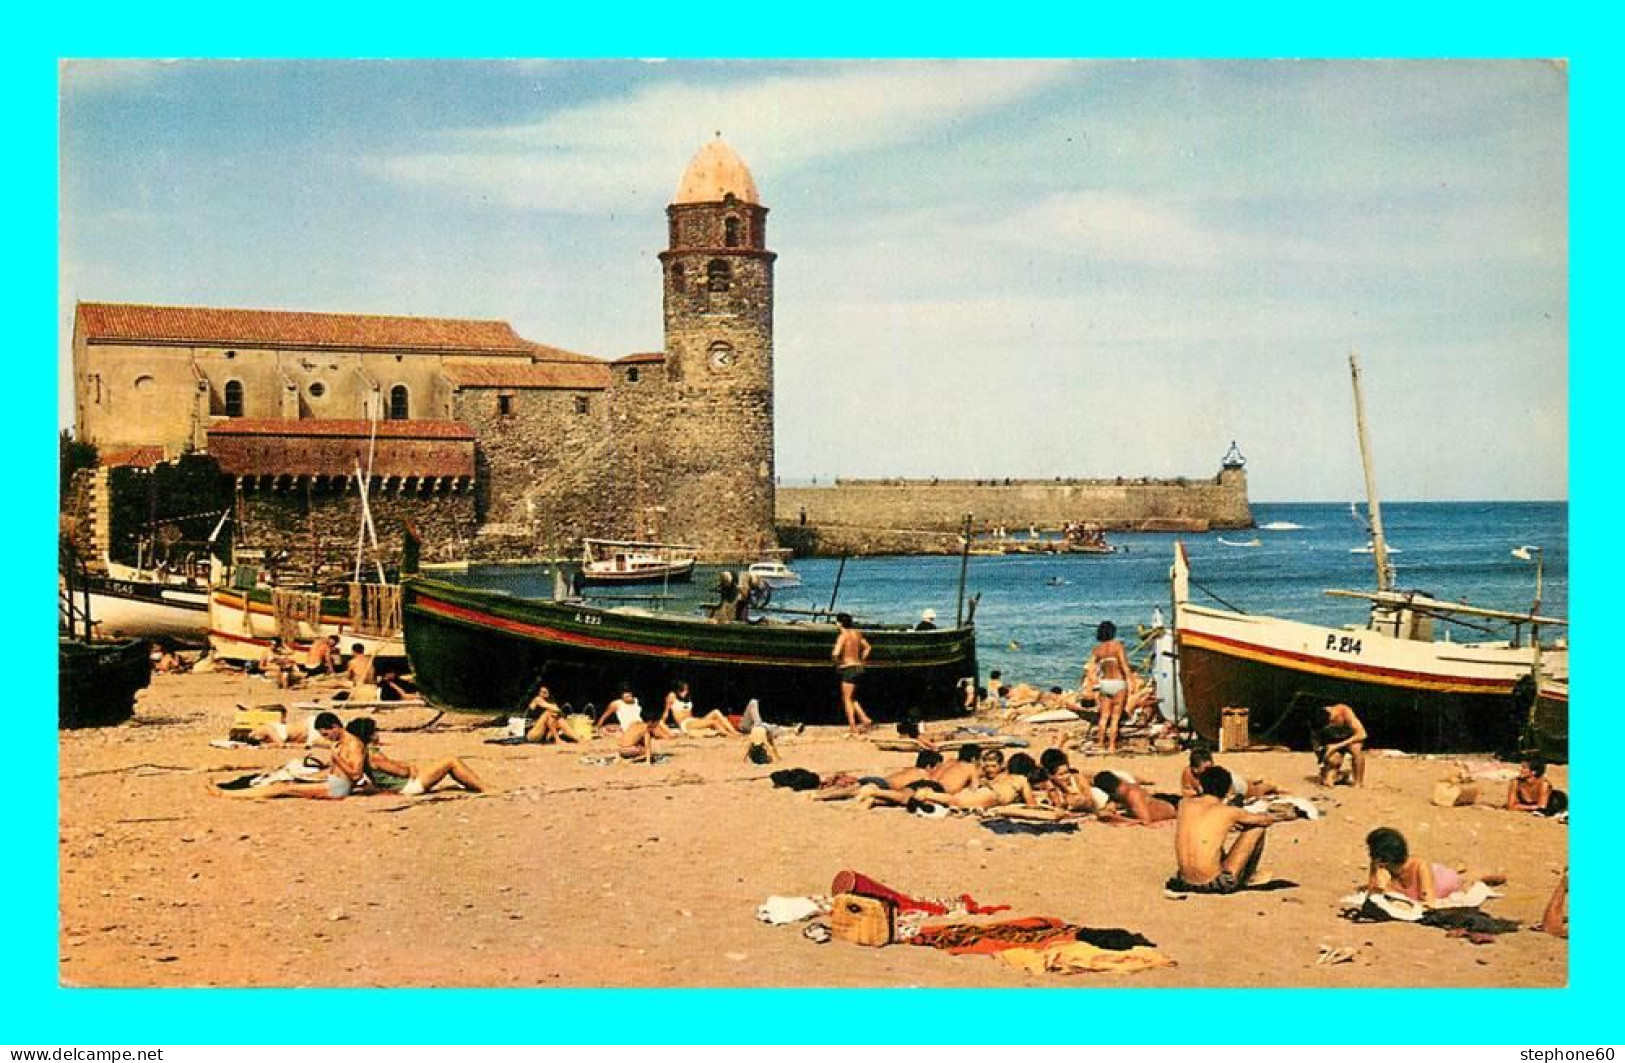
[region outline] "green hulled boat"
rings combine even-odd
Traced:
[[[739,712],[749,699],[758,699],[763,715],[776,722],[840,723],[838,680],[830,658],[837,631],[833,623],[771,619],[749,622],[721,622],[630,607],[608,607],[577,600],[534,599],[419,577],[403,580],[403,619],[406,648],[420,689],[430,700],[449,707],[508,711],[522,706],[538,683],[546,683],[558,701],[601,704],[617,696],[616,684],[628,681],[645,705],[659,705],[674,678],[688,680],[700,707]],[[857,696],[876,721],[954,716],[965,712],[961,682],[977,676],[974,626],[917,631],[901,626],[859,625],[873,650]]]

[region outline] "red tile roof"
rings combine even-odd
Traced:
[[[628,355],[616,360],[615,364],[620,365],[634,364],[661,363],[666,362],[666,355],[662,352],[648,352]]]
[[[528,364],[518,363],[447,363],[444,368],[445,375],[454,387],[534,389],[602,390],[610,386],[609,369],[605,363],[544,362]]]
[[[146,445],[99,453],[97,459],[98,465],[102,467],[127,467],[150,468],[162,462],[165,456],[164,447],[155,445]]]
[[[374,423],[367,420],[287,420],[238,418],[214,422],[209,429],[210,438],[220,436],[344,437],[371,438],[374,434]],[[475,438],[473,430],[462,422],[421,420],[387,421],[376,422],[377,439],[428,439],[471,440]]]
[[[467,426],[454,422],[382,422],[375,440],[370,437],[370,421],[256,421],[234,420],[212,424],[208,434],[208,449],[227,473],[240,476],[285,475],[349,476],[370,461],[374,477],[473,477],[475,473],[474,435]]]
[[[470,352],[530,356],[535,345],[519,337],[507,322],[406,317],[125,304],[79,303],[75,330],[89,341],[113,342],[192,343],[226,346],[404,350],[430,352]]]
[[[589,355],[582,354],[538,343],[530,342],[528,345],[535,360],[539,362],[580,362],[594,364],[601,364],[602,360]]]

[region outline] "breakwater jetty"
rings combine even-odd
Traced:
[[[1110,531],[1200,531],[1254,527],[1244,470],[1240,461],[1227,461],[1217,475],[1204,478],[1010,479],[841,479],[828,486],[780,486],[776,493],[776,520],[780,541],[803,555],[926,553],[953,553],[959,551],[958,532],[968,513],[978,534],[1002,527],[1013,533],[1033,528],[1056,530],[1070,523],[1091,523]]]

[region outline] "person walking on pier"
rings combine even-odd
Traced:
[[[871,652],[871,646],[862,633],[855,628],[852,616],[844,612],[837,615],[839,633],[831,654],[839,678],[842,704],[851,736],[871,729],[872,721],[856,698],[856,686]]]

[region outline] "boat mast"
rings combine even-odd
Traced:
[[[1351,351],[1349,358],[1354,393],[1356,420],[1367,498],[1378,590],[1384,592],[1391,590],[1393,577],[1383,529],[1380,504],[1377,493],[1364,413],[1359,364],[1356,355]]]
[[[962,551],[956,607],[956,628],[964,626],[964,602],[968,568],[968,561],[971,537],[972,515],[967,513],[963,520],[961,536],[962,544]]]

